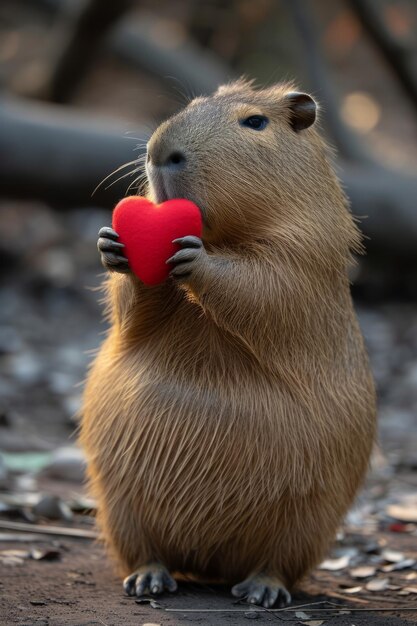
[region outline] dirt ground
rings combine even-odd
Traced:
[[[288,610],[267,610],[240,602],[231,596],[229,586],[197,583],[189,579],[179,579],[179,592],[155,598],[145,596],[140,601],[125,595],[115,567],[99,541],[89,538],[71,538],[65,535],[77,528],[87,534],[95,531],[94,513],[85,511],[73,513],[73,520],[53,520],[39,519],[31,525],[24,522],[32,532],[17,532],[12,525],[19,524],[30,514],[29,507],[16,508],[13,515],[3,510],[0,516],[0,626],[85,626],[94,624],[108,626],[179,626],[185,624],[238,626],[246,624],[248,619],[258,619],[259,623],[287,623],[309,626],[362,626],[366,625],[397,626],[417,623],[417,526],[412,523],[392,523],[381,511],[379,497],[373,513],[368,509],[372,494],[380,483],[372,481],[372,476],[368,481],[363,499],[367,503],[364,509],[359,502],[342,528],[326,562],[327,569],[317,568],[293,591],[293,602]],[[38,476],[39,492],[60,496],[60,502],[88,502],[84,488],[79,483]],[[33,534],[47,529],[59,531],[62,535]],[[360,568],[372,569],[365,578],[358,578]],[[368,590],[369,584],[382,583],[381,590]],[[399,482],[394,480],[389,483],[395,491],[399,491]]]
[[[90,541],[65,539],[52,542],[33,544],[37,547],[58,547],[62,557],[56,561],[38,561],[26,558],[22,563],[13,565],[0,564],[0,621],[1,625],[38,626],[80,626],[98,624],[109,626],[129,625],[156,626],[191,624],[206,625],[245,625],[248,619],[256,618],[260,622],[285,622],[318,626],[346,626],[375,625],[398,626],[412,623],[417,617],[417,612],[403,610],[416,605],[417,601],[404,597],[399,604],[394,598],[379,594],[373,601],[341,599],[341,594],[334,595],[335,577],[318,571],[310,577],[294,595],[293,611],[273,612],[237,604],[226,587],[182,582],[177,593],[157,599],[157,608],[153,608],[148,604],[137,604],[133,598],[126,597],[122,590],[121,583],[100,545]],[[32,544],[1,542],[0,549],[28,550]],[[303,605],[304,619],[294,610],[294,605]],[[372,612],[368,607],[383,608],[383,612]],[[345,608],[346,613],[336,612],[336,605]],[[400,603],[402,610],[395,609]]]

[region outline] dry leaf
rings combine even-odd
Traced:
[[[369,581],[366,585],[366,589],[370,591],[382,591],[386,590],[389,584],[389,579],[387,578],[383,578],[385,579],[376,579]]]
[[[406,591],[413,594],[417,594],[417,587],[413,586],[409,586],[411,587],[406,587],[405,586],[404,591]]]
[[[350,570],[349,574],[355,578],[366,578],[371,576],[375,576],[376,568],[372,566],[368,566],[364,565],[366,566],[361,566]]]
[[[406,580],[415,580],[417,577],[417,572],[413,572],[415,571],[408,573],[405,577]]]
[[[410,592],[404,589],[400,591],[398,591],[397,595],[406,596],[410,595]]]
[[[381,567],[381,570],[386,573],[394,571],[397,571],[410,568],[414,565],[416,561],[413,559],[404,559],[404,560],[397,563],[395,563]]]
[[[25,562],[23,561],[28,558],[29,554],[26,550],[13,549],[8,550],[2,550],[0,553],[0,562],[5,565],[10,565],[12,566],[17,565],[21,565]]]
[[[56,549],[41,549],[33,548],[30,553],[30,558],[37,560],[46,560],[48,561],[59,560],[61,556],[60,550]]]
[[[303,611],[296,611],[295,614],[295,616],[299,619],[305,620],[310,619],[311,616],[307,614]]]
[[[337,571],[346,568],[349,564],[351,556],[349,555],[344,555],[340,557],[335,559],[328,559],[322,562],[319,567],[320,570]]]
[[[153,599],[150,603],[151,608],[156,609],[161,609],[162,607],[162,605],[156,601],[154,600]]]
[[[414,532],[416,528],[415,524],[409,523],[397,522],[393,522],[395,523],[389,524],[388,529],[390,532],[403,533],[407,533]]]
[[[396,551],[388,549],[384,549],[381,553],[381,555],[387,562],[392,563],[397,563],[401,561],[405,558],[403,553]]]
[[[386,513],[391,517],[399,520],[403,522],[417,522],[417,505],[391,505],[386,508]]]
[[[324,620],[310,620],[308,621],[301,622],[305,625],[308,626],[321,626],[324,624]]]
[[[354,587],[351,587],[342,589],[342,592],[345,593],[350,594],[354,594],[358,593],[362,590],[362,586],[358,586]]]
[[[43,606],[47,605],[47,602],[43,600],[29,600],[30,604],[32,604],[34,606]]]

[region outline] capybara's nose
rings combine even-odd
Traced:
[[[176,169],[183,169],[186,162],[186,158],[184,154],[179,150],[175,150],[168,155],[163,164],[165,166]]]
[[[172,170],[180,170],[184,168],[186,163],[186,159],[185,155],[182,151],[178,150],[173,150],[167,151],[154,149],[153,145],[152,147],[148,147],[148,156],[147,154],[148,163],[156,167],[168,168]]]

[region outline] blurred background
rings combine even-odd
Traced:
[[[370,479],[366,513],[384,517],[388,506],[402,498],[409,508],[416,503],[417,467],[417,7],[415,0],[179,0],[1,0],[0,7],[0,475],[4,516],[24,517],[41,493],[63,493],[52,480],[63,479],[78,486],[84,470],[81,457],[74,445],[77,413],[87,366],[105,331],[97,290],[102,272],[95,246],[99,227],[110,224],[112,205],[126,194],[136,192],[139,171],[135,161],[144,151],[146,141],[159,122],[179,109],[193,96],[212,92],[219,84],[243,74],[263,85],[291,78],[316,97],[321,106],[321,124],[328,141],[336,149],[335,164],[366,237],[367,257],[359,259],[352,275],[354,297],[370,355],[379,395],[380,451],[375,457]]]

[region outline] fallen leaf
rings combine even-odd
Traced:
[[[160,604],[155,600],[151,597],[148,597],[144,596],[143,597],[139,597],[134,600],[138,604],[149,604],[152,608],[157,609],[161,609],[162,605]]]
[[[296,610],[295,615],[298,619],[306,620],[310,619],[311,616],[307,614],[303,611],[297,611]]]
[[[416,528],[415,524],[409,523],[396,522],[396,523],[389,524],[388,529],[390,532],[401,533],[408,533],[413,532]]]
[[[72,499],[67,502],[68,505],[72,511],[84,514],[89,514],[95,511],[97,507],[95,500],[94,499],[81,496],[77,496],[77,498]]]
[[[47,495],[40,499],[38,503],[32,508],[32,512],[36,517],[41,519],[62,520],[69,522],[73,521],[73,515],[71,510],[68,505],[57,496]]]
[[[328,559],[322,562],[319,567],[320,570],[337,571],[346,568],[349,564],[351,556],[349,555],[344,555],[340,557],[335,559]]]
[[[417,522],[417,505],[391,505],[386,508],[386,513],[391,517],[395,519],[399,520],[403,522]]]
[[[415,571],[408,573],[405,577],[406,580],[415,580],[417,577],[417,572],[413,572]]]
[[[411,587],[406,587],[405,586],[404,591],[406,591],[413,594],[417,594],[417,587],[413,586],[409,586]]]
[[[31,550],[30,554],[30,558],[37,560],[45,560],[50,561],[55,560],[59,560],[61,556],[61,552],[56,549],[38,549],[36,548]]]
[[[384,549],[381,553],[381,555],[387,562],[392,563],[397,563],[401,561],[405,558],[403,553],[396,551],[388,549]]]
[[[342,592],[345,593],[350,594],[354,594],[358,593],[362,590],[362,586],[357,586],[353,587],[350,587],[342,589]]]
[[[382,591],[386,590],[389,584],[389,579],[387,578],[383,578],[385,579],[376,579],[369,581],[366,585],[366,589],[370,591]]]
[[[151,601],[153,601],[153,598],[145,596],[135,597],[135,603],[140,604],[150,604]]]
[[[162,609],[162,605],[157,602],[158,601],[152,600],[151,599],[150,606],[154,609]]]
[[[404,559],[404,560],[390,565],[382,566],[381,569],[383,572],[388,573],[394,571],[399,571],[405,569],[407,569],[414,566],[416,562],[414,559]]]
[[[349,574],[355,578],[366,578],[371,576],[375,576],[376,568],[372,566],[361,566],[350,570]]]
[[[410,592],[404,589],[400,591],[398,591],[397,595],[406,596],[410,595]]]
[[[47,602],[40,600],[30,600],[29,603],[35,606],[42,606],[47,605]]]
[[[28,558],[29,554],[26,550],[12,549],[9,550],[4,550],[0,552],[0,561],[2,564],[12,566],[17,565],[21,565],[25,562],[23,561]]]

